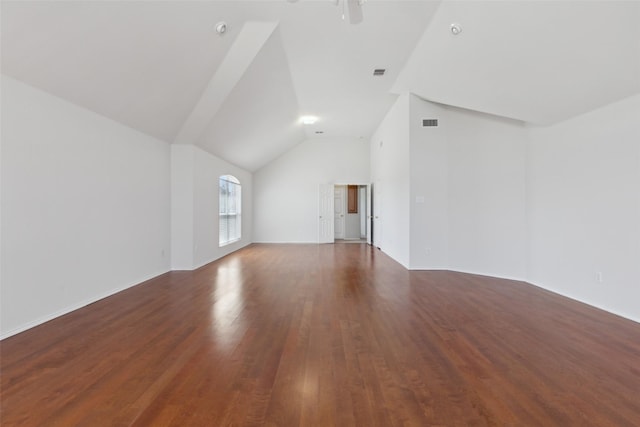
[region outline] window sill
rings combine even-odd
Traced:
[[[232,240],[225,242],[219,243],[219,247],[222,247],[227,246],[234,243],[238,242],[242,239],[240,238]]]

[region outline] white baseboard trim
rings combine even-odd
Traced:
[[[206,265],[225,257],[254,243],[252,242],[247,242],[242,245],[237,247],[225,254],[220,256],[215,257],[210,257],[209,259],[196,264],[194,266],[190,271],[198,269]]]
[[[443,266],[419,266],[417,267],[415,266],[408,269],[411,271],[446,271],[450,270],[447,267]]]
[[[483,272],[446,267],[434,268],[436,267],[422,268],[414,267],[408,270],[417,271],[442,270],[483,276],[492,278],[512,280],[522,282],[553,293],[573,300],[626,319],[640,324],[640,319],[627,313],[624,313],[599,304],[594,303],[566,293],[561,292],[551,287],[539,283],[535,283],[526,278],[513,276],[499,275]]]
[[[255,241],[252,243],[259,244],[322,244],[317,241]]]
[[[113,295],[157,277],[170,271],[170,269],[157,274],[153,274],[134,283],[112,289],[106,292],[97,295],[93,297],[71,305],[62,309],[28,322],[1,334],[0,339],[1,340],[25,331],[32,328],[79,309]]]
[[[103,299],[159,276],[173,270],[167,270],[149,276],[133,283],[113,289],[86,300],[77,303],[57,311],[25,323],[4,333],[0,334],[0,340],[7,338],[37,326]],[[447,268],[432,268],[424,269],[413,267],[411,271],[427,270],[442,271],[450,271],[468,274],[472,274],[501,279],[519,281],[573,300],[638,323],[640,323],[640,319],[604,306],[595,304],[565,293],[560,292],[550,287],[538,283],[534,283],[522,278],[503,276],[498,276],[493,274],[481,273],[472,271]],[[253,242],[256,243],[289,244],[319,244],[316,242]],[[218,257],[193,268],[196,269],[223,257]],[[390,257],[392,259],[407,269],[407,267]],[[249,243],[243,247],[250,245]]]
[[[623,313],[605,306],[591,302],[569,294],[561,292],[554,288],[530,281],[529,279],[505,276],[500,276],[492,274],[474,272],[472,271],[448,269],[450,271],[454,271],[467,274],[472,274],[501,279],[519,281],[553,293],[570,299],[590,306],[609,313],[635,322],[640,324],[640,319],[634,317],[626,313]]]
[[[555,289],[541,284],[528,281],[525,281],[526,283],[536,287],[553,293],[573,300],[590,306],[595,308],[640,324],[640,319],[628,314],[619,312],[619,311],[609,308],[599,304],[594,303],[566,293],[560,292]]]
[[[448,268],[447,270],[461,273],[470,274],[489,277],[517,281],[526,282],[528,283],[526,279],[522,277],[511,276],[503,275],[498,275],[485,272],[481,272],[470,270],[457,269],[453,268]]]

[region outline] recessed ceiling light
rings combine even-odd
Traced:
[[[302,123],[306,125],[311,125],[315,123],[318,119],[317,117],[313,116],[304,116],[300,118],[301,123]]]

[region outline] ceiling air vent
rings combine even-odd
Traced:
[[[422,123],[423,127],[437,127],[438,125],[438,120],[436,119],[423,119]]]
[[[386,70],[384,69],[374,69],[373,75],[376,76],[382,76],[384,75]]]

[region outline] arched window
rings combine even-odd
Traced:
[[[231,175],[224,175],[219,177],[219,246],[223,246],[240,240],[241,236],[241,186],[239,180]]]

